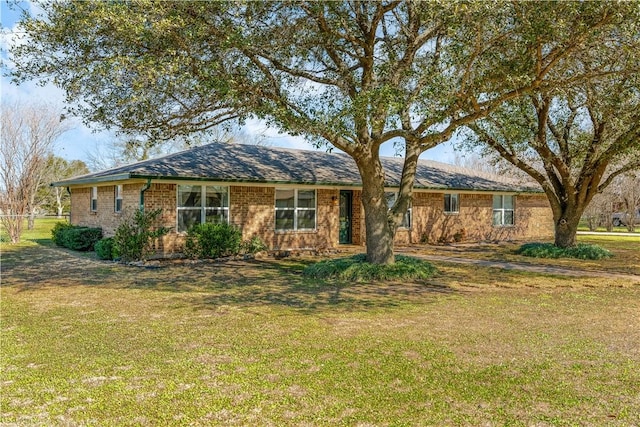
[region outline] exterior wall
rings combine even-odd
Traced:
[[[230,186],[230,222],[240,228],[243,234],[243,239],[249,239],[255,236],[260,237],[270,249],[277,250],[300,249],[323,249],[335,247],[338,241],[339,225],[338,221],[339,209],[337,202],[339,194],[338,190],[332,190],[318,189],[316,193],[316,231],[275,231],[275,187]]]
[[[102,227],[105,237],[112,236],[121,220],[123,213],[130,209],[139,207],[140,184],[123,184],[123,195],[122,212],[115,212],[115,185],[110,185],[98,186],[98,190],[97,211],[91,211],[91,187],[71,188],[71,205],[70,220],[71,224],[92,227]]]
[[[515,196],[515,218],[513,226],[492,226],[493,205],[493,194],[459,194],[459,213],[444,213],[444,194],[438,193],[415,192],[412,207],[412,227],[408,229],[399,229],[396,235],[396,244],[437,243],[443,243],[457,241],[474,241],[519,240],[548,238],[553,236],[553,223],[551,210],[546,197],[542,194],[523,194]]]
[[[459,213],[444,214],[444,193],[415,192],[412,207],[412,226],[408,229],[399,229],[396,236],[396,244],[442,243],[456,241],[519,240],[547,238],[553,236],[553,223],[551,210],[545,196],[541,194],[515,196],[515,225],[498,227],[492,225],[492,194],[459,194]],[[338,246],[339,234],[339,189],[316,189],[316,231],[289,231],[283,232],[275,230],[275,187],[239,185],[231,185],[229,191],[230,201],[229,214],[230,222],[242,230],[243,240],[258,236],[273,250],[306,249],[326,249]],[[98,212],[90,212],[91,187],[71,188],[71,224],[102,227],[105,236],[112,236],[124,213],[114,212],[114,185],[98,186]],[[181,252],[184,242],[184,234],[177,233],[177,183],[153,183],[144,194],[145,210],[162,209],[160,224],[173,229],[155,243],[157,252],[166,255]],[[353,190],[352,243],[356,245],[365,245],[364,213],[361,190]],[[138,208],[143,182],[123,185],[123,212]]]

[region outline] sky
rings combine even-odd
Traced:
[[[65,105],[65,96],[62,90],[50,84],[41,86],[34,82],[27,82],[20,85],[15,84],[6,76],[7,68],[12,67],[7,53],[10,46],[16,42],[17,37],[16,24],[19,17],[19,12],[9,6],[10,2],[6,0],[0,0],[0,18],[2,30],[2,37],[0,41],[0,55],[3,65],[0,83],[0,94],[3,101],[16,102],[46,102],[63,109]],[[109,149],[115,139],[115,135],[104,131],[98,132],[83,124],[79,118],[72,118],[75,124],[74,129],[63,135],[54,148],[54,154],[69,160],[80,160],[87,161],[91,156]],[[242,130],[249,138],[253,135],[265,144],[272,146],[310,150],[316,149],[301,137],[281,133],[276,129],[268,127],[263,123],[257,120],[249,120]],[[454,164],[455,152],[451,143],[445,143],[425,152],[421,158]],[[386,143],[381,149],[381,154],[385,156],[393,156],[395,152],[392,143]],[[20,6],[26,9],[33,10],[33,5],[28,2],[20,2]]]

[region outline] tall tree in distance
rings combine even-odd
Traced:
[[[58,218],[62,218],[63,214],[70,211],[70,196],[65,188],[59,187],[53,187],[49,185],[52,182],[60,181],[66,178],[89,173],[89,170],[84,162],[79,160],[68,160],[51,154],[47,157],[45,169],[43,185],[40,187],[36,197],[36,205],[44,208],[50,212],[54,212]]]
[[[72,110],[89,122],[129,132],[146,132],[154,142],[208,130],[226,121],[258,118],[286,133],[305,136],[317,145],[339,148],[354,159],[362,179],[368,261],[375,263],[394,263],[393,239],[412,197],[418,158],[424,151],[451,138],[461,126],[472,123],[507,102],[542,89],[562,87],[599,76],[607,68],[605,51],[624,49],[627,43],[625,28],[638,22],[638,8],[631,2],[447,2],[381,1],[175,2],[133,0],[124,2],[80,1],[44,1],[42,18],[25,16],[20,25],[30,41],[14,48],[16,81],[43,77],[62,87],[75,106]],[[402,148],[404,166],[395,205],[389,210],[385,195],[385,171],[380,160],[380,147],[391,140]],[[588,67],[563,72],[578,55]]]
[[[70,128],[69,122],[61,121],[60,111],[48,105],[11,103],[3,101],[1,105],[1,115],[0,174],[0,221],[8,232],[11,243],[19,243],[22,232],[24,219],[35,214],[38,189],[45,183],[47,160],[56,140]]]
[[[632,60],[624,66],[628,73],[624,79],[605,78],[563,91],[550,91],[528,96],[507,104],[483,119],[469,126],[475,133],[474,141],[491,147],[505,159],[529,175],[543,187],[551,206],[555,225],[555,245],[564,248],[575,245],[578,223],[585,210],[596,194],[601,193],[621,175],[640,169],[640,86],[639,67],[640,48],[628,53],[626,60]]]

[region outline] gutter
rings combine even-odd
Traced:
[[[140,195],[139,208],[141,212],[144,212],[145,201],[144,197],[144,193],[150,188],[151,184],[151,178],[148,178],[146,183],[142,188],[140,191]]]

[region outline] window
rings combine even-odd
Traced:
[[[177,210],[178,232],[186,232],[194,225],[202,223],[219,223],[228,222],[229,218],[229,202],[228,187],[197,185],[179,185],[177,193]]]
[[[123,186],[121,185],[116,185],[114,188],[114,210],[117,214],[118,213],[122,211],[123,198],[122,194],[123,190]]]
[[[91,190],[91,200],[90,209],[92,212],[96,212],[98,207],[98,188],[96,187],[92,187]]]
[[[281,189],[276,189],[275,194],[275,229],[280,231],[301,230],[315,230],[316,226],[316,194],[315,190]]]
[[[493,195],[493,226],[503,226],[514,225],[514,196],[506,195]]]
[[[444,194],[444,212],[447,213],[459,213],[459,195],[457,194]]]
[[[411,213],[412,209],[410,204],[406,212],[400,225],[399,226],[403,228],[411,228]],[[385,195],[387,202],[388,208],[391,209],[395,203],[398,197],[398,193],[392,192],[386,192]]]

